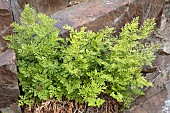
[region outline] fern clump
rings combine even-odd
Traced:
[[[82,27],[79,32],[68,26],[64,27],[70,31],[70,38],[63,39],[58,36],[59,30],[52,26],[57,22],[42,13],[38,13],[33,9],[26,5],[21,17],[21,24],[13,23],[14,31],[16,33],[5,38],[11,41],[10,48],[14,49],[17,55],[18,75],[21,87],[24,94],[20,98],[20,106],[25,104],[30,105],[34,102],[39,102],[53,98],[61,100],[63,96],[70,100],[75,100],[81,102],[88,102],[88,106],[100,106],[105,101],[98,95],[104,94],[109,95],[118,101],[127,104],[132,101],[134,94],[140,95],[144,93],[140,89],[145,86],[152,86],[152,84],[145,79],[141,74],[142,65],[147,65],[151,66],[154,59],[154,47],[150,44],[143,44],[138,41],[145,38],[153,31],[155,23],[153,19],[149,19],[144,22],[143,26],[139,27],[138,18],[135,18],[132,22],[127,24],[122,28],[122,32],[117,36],[112,36],[116,29],[112,28],[106,28],[96,33],[89,31],[85,31],[85,27]]]
[[[16,53],[17,57],[18,72],[19,70],[18,76],[24,95],[21,95],[20,104],[21,105],[26,104],[31,105],[33,101],[39,101],[46,100],[53,97],[58,97],[56,98],[61,99],[63,94],[65,93],[63,86],[57,78],[56,78],[62,69],[60,65],[62,62],[62,50],[63,46],[62,45],[63,39],[59,38],[58,39],[59,30],[53,26],[56,22],[56,21],[41,13],[37,14],[35,10],[26,5],[24,10],[21,16],[21,24],[13,23],[12,25],[14,28],[14,32],[17,32],[16,33],[10,36],[6,37],[6,39],[10,39],[11,43],[10,47],[14,49]]]
[[[147,65],[151,66],[151,63],[154,59],[154,50],[153,46],[139,43],[139,40],[147,37],[152,31],[154,27],[154,19],[149,19],[144,22],[144,25],[139,28],[138,21],[138,17],[130,23],[125,25],[122,29],[122,31],[118,37],[113,37],[114,28],[107,28],[96,33],[89,31],[86,32],[84,26],[79,32],[75,30],[68,26],[65,27],[70,30],[70,38],[67,40],[70,45],[64,50],[64,56],[65,56],[63,65],[67,72],[65,75],[67,75],[66,82],[73,81],[67,86],[71,87],[67,90],[71,95],[67,97],[69,98],[78,100],[82,98],[83,101],[88,102],[90,106],[99,106],[105,101],[97,97],[102,93],[107,94],[111,96],[116,99],[120,102],[124,102],[125,104],[129,104],[133,98],[132,98],[135,93],[141,95],[144,93],[139,89],[145,86],[152,86],[152,84],[145,79],[141,74],[141,70],[143,65]]]

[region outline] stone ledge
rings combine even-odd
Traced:
[[[163,7],[163,1],[165,0],[138,0],[138,3],[133,0],[97,0],[91,1],[89,0],[89,1],[81,3],[77,5],[59,11],[51,15],[51,17],[59,21],[55,24],[56,28],[57,26],[61,31],[60,35],[63,37],[67,37],[68,35],[68,31],[67,31],[62,27],[66,24],[76,29],[77,29],[83,26],[87,27],[88,30],[98,31],[101,29],[105,28],[105,26],[111,27],[115,27],[118,31],[119,32],[121,27],[126,23],[129,22],[135,17],[139,16],[140,18],[140,23],[141,23],[147,18],[155,17],[157,20],[157,26],[160,22],[160,19]]]

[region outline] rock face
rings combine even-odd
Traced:
[[[104,26],[114,27],[119,31],[122,26],[126,23],[130,21],[135,17],[139,16],[140,18],[140,23],[142,23],[146,18],[150,18],[153,17],[157,18],[157,26],[161,25],[160,24],[160,20],[162,12],[163,6],[163,1],[165,0],[99,0],[93,1],[89,0],[89,1],[84,2],[74,6],[57,12],[50,16],[53,18],[59,21],[54,25],[60,29],[61,29],[61,34],[64,38],[65,36],[68,32],[62,28],[66,24],[67,24],[77,29],[81,27],[82,26],[84,26],[91,30],[95,31],[99,31],[101,29],[106,27]]]
[[[170,31],[170,17],[168,16],[167,15],[167,7],[169,3],[169,9],[170,7],[170,0],[166,0],[168,4],[164,5],[166,6],[164,11],[163,14],[160,28],[156,34],[155,38],[153,37],[152,36],[152,41],[156,41],[155,42],[160,44],[160,49],[157,54],[157,57],[154,63],[155,66],[157,66],[157,71],[154,71],[156,72],[146,74],[147,79],[153,82],[153,87],[148,88],[145,92],[146,92],[145,96],[141,96],[139,97],[135,100],[131,109],[125,112],[126,113],[169,113],[170,111]]]
[[[22,11],[23,9],[25,4],[29,4],[37,10],[37,11],[42,12],[46,14],[51,14],[55,12],[65,8],[68,7],[75,5],[81,2],[88,1],[86,0],[18,0],[19,4],[19,5],[21,8]],[[15,1],[17,0],[13,0],[11,1]]]
[[[12,33],[12,29],[11,26],[10,26],[13,21],[13,19],[11,7],[10,2],[5,0],[0,0],[0,54],[5,51],[7,50],[7,46],[6,42],[7,43],[2,37],[8,35]]]
[[[2,38],[0,38],[0,54],[6,51],[7,49],[7,41]]]
[[[0,54],[0,111],[5,111],[5,109],[9,109],[7,110],[9,111],[11,107],[11,111],[14,111],[14,113],[17,113],[17,108],[18,108],[16,103],[17,103],[19,95],[18,79],[17,76],[16,59],[15,52],[13,50],[9,49],[4,52]]]
[[[0,0],[0,37],[1,37],[5,35],[11,34],[12,29],[11,29],[10,25],[13,21],[12,13],[11,8],[9,1],[5,0]]]
[[[19,113],[20,111],[19,107],[18,109],[17,103],[19,95],[18,79],[17,76],[16,59],[15,52],[12,50],[7,48],[7,41],[6,41],[1,37],[8,35],[12,33],[12,29],[10,25],[13,21],[13,19],[11,7],[10,2],[6,0],[0,0],[0,112],[7,113]]]
[[[9,0],[10,2],[12,12],[13,16],[13,20],[18,23],[20,23],[20,19],[21,9],[19,5],[18,0]],[[20,1],[21,0],[19,0],[19,1]]]
[[[69,4],[69,0],[19,0],[19,4],[22,10],[24,6],[24,4],[29,4],[36,9],[38,10],[36,11],[42,12],[48,14],[52,14],[50,13],[55,12],[68,6]]]

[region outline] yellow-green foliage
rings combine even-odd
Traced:
[[[105,101],[98,96],[101,94],[106,94],[111,96],[119,101],[127,104],[131,101],[134,94],[143,94],[143,92],[139,89],[145,86],[151,86],[152,84],[146,81],[146,79],[141,74],[142,65],[151,65],[151,63],[154,59],[154,48],[149,44],[142,44],[138,41],[145,38],[153,31],[154,25],[154,19],[149,19],[144,22],[143,26],[139,27],[138,22],[138,18],[135,18],[132,22],[127,24],[122,28],[122,32],[116,37],[112,36],[115,30],[114,28],[106,28],[96,33],[90,31],[86,31],[83,26],[80,31],[75,30],[68,26],[64,27],[70,31],[70,38],[66,38],[66,41],[58,36],[59,30],[53,26],[56,21],[41,13],[37,14],[35,10],[26,5],[21,17],[21,25],[13,23],[15,34],[5,38],[11,41],[10,47],[15,50],[17,56],[19,73],[18,74],[19,79],[24,95],[21,94],[20,105],[26,104],[31,105],[33,101],[36,102],[40,102],[43,100],[47,100],[51,98],[55,98],[59,100],[64,96],[70,100],[74,99],[80,102],[88,102],[88,106],[99,106]]]

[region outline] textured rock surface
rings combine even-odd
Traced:
[[[151,80],[153,83],[153,87],[146,88],[148,89],[145,91],[145,95],[143,96],[139,96],[141,97],[136,98],[132,105],[132,108],[131,109],[124,112],[125,113],[163,113],[162,110],[163,110],[162,107],[164,106],[164,102],[166,99],[168,94],[165,87],[165,82],[166,84],[167,79],[166,77],[162,77],[160,73],[158,72],[153,72],[155,73],[148,74],[148,78],[152,77]]]
[[[117,29],[120,30],[121,26],[122,26],[127,22],[128,22],[137,16],[140,16],[140,22],[142,22],[147,18],[153,17],[157,18],[157,24],[159,27],[161,14],[162,13],[163,3],[164,0],[95,0],[97,1],[90,0],[85,2],[84,2],[74,6],[57,12],[50,16],[53,18],[58,20],[58,22],[55,26],[61,29],[61,33],[64,38],[67,33],[67,31],[66,31],[61,27],[66,24],[67,24],[75,28],[80,28],[81,26],[85,26],[89,29],[94,30],[92,31],[97,31],[105,27],[105,26],[109,26],[109,27],[113,26]]]
[[[159,51],[158,52],[157,57],[154,63],[155,67],[156,65],[158,70],[153,73],[146,74],[146,76],[149,80],[153,82],[153,87],[148,88],[146,91],[146,92],[145,96],[138,97],[134,102],[132,108],[124,113],[169,113],[170,111],[170,31],[170,22],[166,15],[163,15],[162,18],[161,26],[156,35],[155,40],[153,37],[152,41],[155,41],[160,44],[161,47]],[[165,11],[164,13],[166,14],[167,12]],[[170,5],[170,2],[169,3]]]
[[[21,1],[19,0],[9,0],[11,5],[11,8],[13,16],[13,20],[18,23],[20,22],[20,17],[21,11],[18,1]]]
[[[20,111],[17,104],[19,93],[18,80],[17,76],[16,59],[15,54],[13,50],[7,48],[7,41],[6,41],[1,37],[8,35],[12,33],[12,29],[10,25],[13,21],[13,17],[12,10],[11,6],[10,1],[4,0],[0,0],[0,112],[5,113],[19,113]]]
[[[19,0],[19,3],[22,10],[24,6],[24,4],[30,4],[32,6],[36,9],[38,10],[36,11],[42,12],[48,14],[52,13],[53,12],[57,11],[66,7],[69,5],[69,0]]]
[[[10,24],[11,24],[13,20],[11,8],[9,1],[5,0],[0,0],[0,38],[5,35],[7,35],[11,33],[11,29]]]
[[[7,41],[6,41],[2,38],[0,38],[0,54],[6,51],[7,49]]]
[[[0,111],[7,109],[15,109],[12,111],[16,111],[14,110],[18,108],[16,107],[10,107],[15,105],[10,105],[12,104],[16,104],[18,99],[19,93],[18,81],[17,74],[16,61],[16,57],[14,51],[10,49],[9,49],[4,52],[0,54]]]
[[[57,11],[65,8],[79,3],[84,1],[88,1],[86,0],[18,0],[19,2],[19,4],[21,8],[22,11],[25,4],[30,4],[32,6],[36,9],[38,10],[36,11],[42,12],[46,14],[51,14]],[[15,1],[17,0],[13,0]]]

